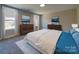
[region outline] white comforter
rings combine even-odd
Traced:
[[[32,32],[27,34],[24,39],[26,39],[32,42],[37,47],[41,50],[44,51],[44,53],[49,53],[50,54],[50,53],[54,53],[54,51],[56,46],[57,41],[61,33],[61,31],[57,31],[57,30],[47,30],[47,29],[39,30],[39,31]],[[42,53],[43,53],[43,52]]]

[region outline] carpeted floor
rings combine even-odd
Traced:
[[[25,36],[21,36],[12,38],[8,39],[2,40],[0,42],[0,54],[23,54],[23,52],[19,49],[15,43],[16,42],[23,39],[24,37]]]
[[[40,52],[38,51],[30,45],[28,44],[27,43],[24,39],[23,41],[24,36],[20,36],[12,38],[1,40],[0,43],[0,54],[40,54]]]

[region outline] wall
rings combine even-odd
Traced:
[[[29,12],[18,11],[18,20],[21,21],[22,19],[22,15],[29,16],[30,16],[30,24],[33,24],[33,14]]]
[[[42,15],[40,15],[39,20],[40,18],[39,23],[39,29],[42,29]]]
[[[79,25],[79,7],[77,7],[77,22]]]
[[[67,31],[71,28],[71,24],[76,23],[77,23],[77,22],[76,18],[77,19],[76,15],[77,17],[76,13],[76,9],[69,9],[71,10],[67,10],[54,13],[47,14],[43,15],[43,28],[46,28],[46,25],[51,22],[51,18],[54,16],[59,16],[60,18],[60,24],[62,25],[63,31]]]
[[[29,12],[18,11],[18,29],[20,29],[20,24],[22,23],[20,23],[22,19],[22,15],[29,16],[30,16],[30,24],[33,24],[33,14]]]

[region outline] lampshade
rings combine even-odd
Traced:
[[[78,24],[72,24],[72,28],[78,28]]]

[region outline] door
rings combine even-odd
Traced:
[[[39,23],[40,19],[39,21],[39,15],[34,15],[34,28],[35,32],[37,30],[39,30]]]

